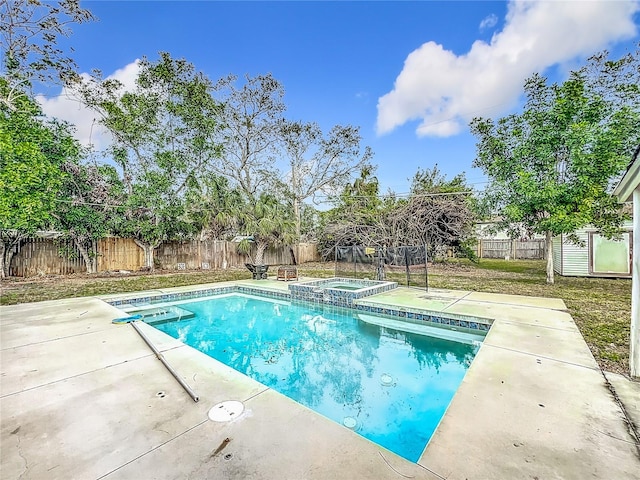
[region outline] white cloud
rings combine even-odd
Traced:
[[[640,2],[635,1],[589,1],[582,2],[560,1],[510,1],[503,30],[494,34],[490,43],[476,40],[468,53],[459,56],[433,42],[425,43],[407,56],[403,69],[396,79],[393,90],[378,99],[377,133],[385,134],[411,120],[422,120],[416,131],[418,136],[450,136],[459,133],[474,116],[496,114],[495,107],[501,106],[501,111],[516,104],[525,78],[536,72],[542,72],[549,67],[592,54],[618,41],[631,38],[638,33],[632,16],[640,10]]]
[[[492,28],[495,27],[498,21],[498,17],[494,14],[490,14],[482,20],[478,28],[482,31],[486,29]]]
[[[39,95],[35,97],[40,104],[44,112],[47,116],[64,120],[76,127],[75,137],[85,146],[93,145],[96,151],[107,146],[111,140],[110,134],[99,123],[99,115],[82,104],[73,90],[63,87],[59,95],[49,98]],[[132,90],[135,86],[135,81],[139,72],[139,59],[116,71],[106,78],[116,79],[122,82],[124,90]],[[85,82],[90,78],[88,74],[84,73],[80,76]]]

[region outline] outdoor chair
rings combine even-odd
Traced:
[[[286,281],[293,280],[298,280],[298,275],[296,266],[279,266],[277,274],[277,280],[282,280]]]

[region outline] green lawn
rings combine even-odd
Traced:
[[[556,276],[556,284],[546,285],[545,261],[512,261],[483,259],[478,265],[462,260],[454,260],[429,267],[429,286],[437,288],[481,291],[485,292],[562,298],[600,365],[603,369],[619,373],[628,373],[631,291],[631,281],[626,279],[573,278]],[[83,296],[154,289],[158,288],[250,278],[248,270],[236,270],[128,276],[80,276],[39,278],[20,280],[11,279],[2,282],[1,305]],[[333,263],[303,265],[299,267],[299,274],[310,277],[329,277],[334,275]],[[404,283],[404,274],[392,273],[388,278]]]

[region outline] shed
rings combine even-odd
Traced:
[[[633,243],[633,248],[636,253],[632,261],[632,278],[631,318],[630,339],[630,373],[632,377],[640,377],[640,254],[636,254],[640,251],[640,145],[639,145],[625,174],[615,189],[614,194],[618,197],[621,202],[633,201],[633,232],[635,233]]]
[[[623,224],[624,232],[619,240],[610,240],[601,235],[594,227],[586,227],[575,232],[579,239],[581,244],[575,244],[568,239],[568,235],[560,235],[553,238],[553,254],[554,272],[564,276],[601,277],[630,278],[632,275],[632,262],[633,240],[632,222],[628,221]]]

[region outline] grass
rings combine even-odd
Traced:
[[[190,272],[135,275],[77,275],[61,277],[51,277],[3,280],[0,298],[0,305],[8,305],[66,298],[130,292],[225,281],[244,279],[250,278],[251,274],[246,270],[232,270],[201,272]]]
[[[563,299],[598,363],[605,370],[628,375],[630,325],[631,281],[626,279],[577,278],[556,276],[556,284],[546,285],[545,262],[523,260],[513,261],[483,259],[478,265],[464,260],[454,260],[429,266],[429,287],[483,292],[558,298]],[[94,275],[3,280],[0,305],[6,305],[64,298],[136,291],[250,278],[248,270],[237,270],[129,275]],[[322,264],[308,264],[299,266],[300,275],[310,277],[330,277],[334,275],[334,263]],[[389,273],[388,279],[405,283],[404,273]]]

